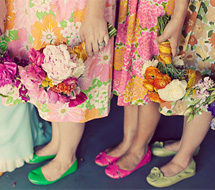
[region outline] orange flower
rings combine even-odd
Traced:
[[[31,26],[32,32],[33,38],[34,36],[33,47],[37,50],[43,48],[52,43],[53,44],[57,45],[68,42],[67,41],[67,39],[62,36],[61,31],[64,28],[58,27],[58,23],[56,20],[54,15],[50,14],[47,15],[43,17],[42,22],[37,21]]]
[[[209,40],[211,42],[209,42],[211,45],[212,46],[215,48],[215,34],[214,32]]]
[[[198,43],[198,42],[195,36],[193,35],[191,35],[188,43],[192,46],[193,46]]]
[[[158,79],[162,79],[168,81],[169,84],[171,81],[171,77],[169,75],[165,74],[159,73],[156,78]]]
[[[168,15],[172,15],[174,11],[175,4],[175,0],[168,0],[168,3],[165,9],[165,10],[167,14]]]
[[[99,118],[103,117],[99,112],[99,110],[94,107],[91,109],[86,109],[84,112],[84,116],[83,120],[80,121],[80,123],[85,122],[89,120],[92,120],[94,118]]]
[[[210,4],[214,7],[215,7],[215,0],[210,0]]]
[[[151,83],[146,80],[144,80],[143,83],[143,87],[148,90],[150,91],[154,91],[154,87],[153,83]]]
[[[185,29],[186,34],[187,34],[193,29],[197,15],[197,12],[196,11],[191,14],[190,11],[188,11],[185,21],[184,25],[186,26]]]
[[[168,83],[169,85],[169,81],[164,79],[160,79],[156,78],[154,81],[154,87],[157,89],[161,89],[165,88]]]
[[[160,72],[156,67],[152,66],[151,66],[147,68],[145,72],[145,76],[146,80],[152,83],[153,83],[154,80]]]
[[[117,56],[114,56],[114,69],[118,71],[122,70],[123,65],[123,61],[124,57],[125,47],[121,46],[123,47],[117,48],[115,51],[115,55]]]
[[[159,103],[164,102],[159,96],[158,93],[154,92],[148,92],[148,95],[151,101]]]
[[[8,13],[7,14],[6,25],[6,29],[11,30],[13,29],[15,23],[14,22],[15,18],[14,5],[13,6],[14,0],[8,0],[7,3],[7,9]]]
[[[74,17],[73,22],[82,22],[84,20],[85,12],[85,7],[83,10],[79,10],[75,12],[74,13]]]

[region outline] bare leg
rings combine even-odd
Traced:
[[[200,145],[207,133],[209,129],[211,119],[212,119],[211,113],[204,112],[202,115],[195,116],[193,120],[192,121],[188,123],[186,122],[187,118],[185,118],[183,133],[181,141],[181,146],[178,152],[169,163],[162,167],[161,166],[161,171],[163,172],[165,176],[172,176],[184,170],[189,164],[197,147]]]
[[[58,123],[59,127],[60,137],[60,142],[57,154],[55,158],[47,164],[41,168],[44,175],[47,180],[52,181],[57,179],[70,168],[76,159],[76,151],[84,131],[85,125],[85,123],[81,124],[82,123],[63,122],[62,123]]]
[[[132,143],[136,133],[137,127],[138,120],[137,122],[138,116],[138,106],[125,106],[124,109],[124,134],[123,141],[118,145],[115,148],[111,149],[107,149],[108,154],[109,156],[118,157],[123,155],[128,150]]]
[[[129,170],[133,170],[138,164],[146,153],[148,148],[148,145],[153,135],[160,118],[160,114],[158,110],[158,104],[151,102],[148,105],[144,106],[139,106],[138,109],[138,126],[135,138],[130,148],[129,149],[123,157],[118,160],[117,163],[121,169]]]
[[[52,138],[50,142],[46,145],[41,147],[38,147],[35,152],[36,154],[36,155],[40,156],[44,156],[53,155],[57,153],[59,146],[60,141],[59,138],[59,128],[58,123],[54,122],[52,124]]]

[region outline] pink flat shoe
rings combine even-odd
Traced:
[[[105,151],[102,151],[101,153],[96,156],[95,163],[100,166],[107,166],[118,160],[120,157],[112,157],[107,155]]]
[[[140,162],[136,167],[135,169],[131,170],[126,170],[120,169],[118,165],[117,165],[115,161],[113,164],[108,166],[105,170],[106,175],[110,177],[110,178],[117,179],[123,178],[129,175],[135,171],[136,170],[145,165],[151,161],[151,152],[149,147],[148,150],[146,154],[144,156]]]

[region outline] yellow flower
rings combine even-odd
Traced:
[[[37,50],[38,50],[47,46],[45,45],[53,44],[57,45],[68,42],[67,41],[67,39],[62,36],[61,31],[64,28],[58,27],[58,23],[55,18],[54,15],[50,14],[47,15],[43,17],[42,22],[38,21],[36,22],[31,26],[33,38],[34,38],[33,45],[33,47]]]
[[[115,50],[115,55],[116,55],[114,59],[114,69],[118,71],[122,70],[123,65],[123,61],[124,57],[125,47],[121,46],[123,47],[121,47]]]
[[[42,86],[45,87],[53,87],[54,85],[53,86],[53,81],[51,79],[50,80],[46,74],[46,76],[45,78],[42,82]]]

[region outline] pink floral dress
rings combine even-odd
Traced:
[[[51,43],[57,44],[66,43],[72,47],[80,44],[79,29],[84,18],[86,5],[87,0],[7,0],[8,6],[7,29],[5,39],[11,52],[15,56],[20,56],[23,58],[27,58],[27,54],[30,48],[40,49]],[[73,108],[69,108],[67,104],[44,104],[36,103],[40,116],[46,120],[56,122],[68,121],[77,122],[85,122],[92,119],[104,117],[108,115],[111,95],[112,73],[113,51],[113,38],[107,47],[97,55],[87,60],[85,64],[85,72],[80,81],[80,87],[87,96],[89,98],[82,104]],[[105,16],[108,22],[113,23],[115,19],[115,0],[107,0],[105,12]],[[7,103],[12,105],[13,101],[12,100]]]
[[[118,34],[116,40],[115,54],[114,65],[114,74],[113,93],[118,95],[118,105],[122,106],[135,105],[146,105],[150,101],[147,94],[147,90],[142,86],[143,77],[142,76],[142,67],[145,62],[153,57],[153,56],[158,54],[158,48],[154,41],[157,36],[156,31],[157,17],[163,15],[166,11],[168,15],[173,13],[174,7],[174,0],[120,0],[120,8],[118,24]]]

